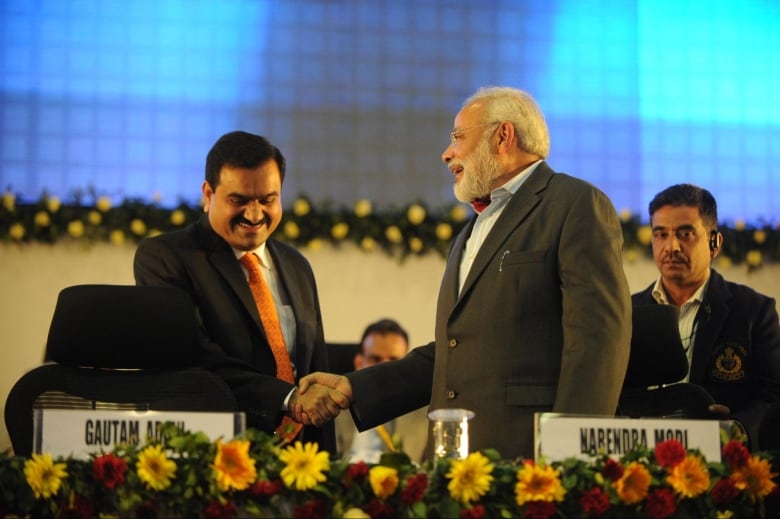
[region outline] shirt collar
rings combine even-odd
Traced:
[[[245,251],[234,249],[232,249],[236,258],[236,259],[240,259],[244,254],[249,253],[254,253],[260,260],[261,267],[271,269],[272,263],[270,259],[269,253],[266,246],[266,242],[263,242],[259,247],[254,250],[250,251]]]
[[[663,286],[661,277],[659,276],[656,281],[652,291],[652,296],[657,303],[662,304],[672,304]],[[684,304],[687,304],[693,302],[702,303],[703,301],[705,292],[709,282],[710,276],[708,271],[707,279],[705,281]]]

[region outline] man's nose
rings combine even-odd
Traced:
[[[450,160],[454,157],[454,150],[452,144],[449,144],[445,149],[442,154],[441,156],[442,160],[445,164],[448,164]]]
[[[260,221],[263,217],[262,204],[256,200],[248,202],[244,211],[244,217],[248,220],[252,222],[256,222]]]

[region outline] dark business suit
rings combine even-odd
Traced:
[[[774,299],[761,294],[749,287],[724,280],[723,276],[713,269],[703,300],[696,317],[697,328],[693,348],[689,381],[705,388],[714,398],[716,402],[727,406],[731,411],[731,418],[738,420],[746,427],[754,449],[761,446],[757,428],[766,409],[771,402],[780,400],[780,327]],[[657,303],[652,295],[654,283],[644,290],[632,295],[632,301],[635,306]]]
[[[276,364],[245,276],[230,246],[212,230],[205,214],[198,222],[186,228],[143,240],[136,251],[134,265],[136,283],[142,285],[173,286],[187,291],[196,303],[203,326],[203,344],[207,366],[226,380],[238,399],[241,410],[246,412],[248,425],[271,433],[282,419],[282,403],[294,385],[275,378]],[[269,238],[266,244],[295,315],[297,337],[294,352],[298,379],[312,371],[328,371],[327,352],[324,343],[321,315],[314,275],[308,262],[296,249]],[[335,453],[335,439],[333,424],[321,428],[305,427],[303,433],[303,441],[316,441],[323,448]]]
[[[551,412],[614,415],[628,360],[631,323],[630,295],[622,264],[622,230],[612,204],[602,192],[580,180],[554,171],[542,162],[509,201],[478,253],[459,296],[457,275],[465,244],[474,224],[473,219],[455,239],[451,247],[438,298],[435,343],[414,349],[402,359],[347,374],[355,396],[352,412],[361,431],[429,402],[431,408],[469,408],[477,413],[469,426],[470,451],[496,447],[504,457],[533,457],[534,412]]]

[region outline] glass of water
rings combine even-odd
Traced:
[[[462,459],[468,456],[469,448],[468,421],[474,417],[475,413],[469,409],[439,409],[428,412],[428,417],[433,423],[434,447],[434,455],[437,459],[441,458]]]

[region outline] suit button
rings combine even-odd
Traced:
[[[449,347],[451,348],[455,348],[457,345],[457,340],[453,338],[449,340]]]
[[[448,390],[447,393],[447,398],[450,399],[455,399],[456,395],[456,392],[453,390]]]

